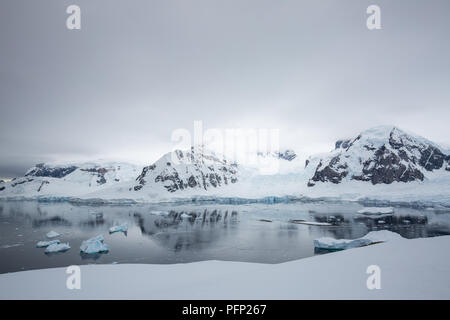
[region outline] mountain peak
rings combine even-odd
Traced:
[[[450,156],[443,153],[438,145],[424,138],[414,134],[405,132],[397,127],[389,125],[373,127],[362,132],[355,138],[337,141],[335,150],[329,155],[319,159],[313,176],[308,183],[308,186],[313,186],[318,182],[326,182],[339,183],[344,179],[352,180],[369,181],[373,184],[398,182],[423,181],[427,173],[444,167],[449,172]]]

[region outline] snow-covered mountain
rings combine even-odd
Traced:
[[[162,187],[172,193],[184,190],[207,190],[221,187],[236,183],[239,179],[238,168],[238,164],[227,161],[224,157],[219,156],[212,152],[193,147],[188,151],[177,150],[166,154],[150,166],[144,167],[141,173],[136,179],[137,183],[133,186],[132,190],[138,192]]]
[[[296,157],[297,159],[297,155],[295,151],[290,149],[285,149],[285,150],[274,152],[257,152],[257,155],[261,157],[271,157],[288,161],[293,161]]]
[[[327,155],[311,158],[307,162],[307,169],[314,171],[308,182],[308,186],[312,187],[319,183],[331,183],[338,184],[345,180],[356,180],[369,182],[373,184],[390,184],[394,182],[400,182],[423,181],[426,177],[427,173],[439,170],[445,170],[450,171],[450,156],[443,153],[438,145],[419,136],[405,132],[394,126],[381,126],[364,131],[354,138],[346,140],[338,140],[335,145],[335,149]]]
[[[450,160],[447,150],[424,138],[392,126],[384,126],[369,129],[350,139],[339,140],[331,152],[309,157],[305,165],[302,158],[292,150],[256,154],[258,166],[252,167],[244,163],[236,163],[205,149],[179,150],[165,154],[151,165],[145,167],[122,163],[106,162],[61,164],[39,164],[27,171],[23,177],[0,183],[0,198],[18,198],[55,200],[74,199],[110,201],[126,201],[149,202],[172,201],[179,199],[239,199],[273,199],[277,197],[292,197],[327,198],[351,200],[362,199],[398,201],[424,201],[450,204]],[[258,169],[276,164],[278,169],[272,174],[262,174]]]
[[[102,189],[126,182],[133,181],[140,171],[140,167],[129,163],[109,162],[87,162],[83,163],[47,164],[41,163],[28,170],[23,177],[16,178],[2,185],[0,195],[32,197],[39,196],[75,196]]]

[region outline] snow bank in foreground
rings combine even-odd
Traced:
[[[185,264],[161,265],[133,265],[129,264],[103,265],[81,265],[81,290],[67,290],[65,284],[67,279],[66,268],[47,269],[21,272],[0,275],[0,299],[206,299],[450,299],[450,253],[447,249],[450,245],[450,236],[432,238],[396,241],[318,256],[280,264],[263,264],[215,261],[208,261]],[[367,267],[376,264],[381,268],[381,290],[367,290],[366,283],[368,276]]]

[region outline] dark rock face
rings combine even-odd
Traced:
[[[42,181],[37,191],[40,192],[42,189],[44,185],[49,184],[49,181],[43,180],[45,181]]]
[[[350,143],[351,140],[349,139],[345,140],[340,140],[336,141],[335,145],[335,149],[339,149],[340,148],[345,149],[349,147]]]
[[[285,160],[290,161],[294,160],[297,156],[295,152],[292,150],[287,150],[283,152],[278,152],[278,157]]]
[[[262,157],[273,156],[279,159],[284,159],[282,160],[290,161],[294,160],[297,156],[297,155],[294,150],[286,149],[288,150],[277,152],[269,152],[265,153],[261,152],[257,152],[257,155]]]
[[[402,161],[408,159],[400,152],[400,156],[390,151],[383,145],[380,149],[376,150],[374,158],[365,162],[362,171],[362,175],[356,175],[352,176],[352,179],[364,181],[370,181],[374,184],[384,183],[385,184],[389,184],[395,181],[408,182],[418,180],[423,181],[424,177],[423,173],[418,169],[410,165],[406,166]]]
[[[77,168],[76,166],[60,167],[50,167],[46,165],[43,163],[39,164],[38,163],[35,167],[25,174],[25,176],[45,177],[62,178],[76,170]]]
[[[172,192],[189,189],[202,189],[207,190],[210,188],[216,188],[233,183],[237,183],[237,165],[229,163],[225,160],[210,154],[197,153],[193,148],[189,152],[175,151],[175,155],[177,159],[177,163],[172,163],[170,154],[166,155],[155,163],[149,166],[143,168],[142,172],[136,179],[138,183],[133,189],[137,192],[149,183],[162,184],[167,191]]]
[[[24,178],[15,180],[13,181],[16,181],[12,183],[11,186],[12,187],[14,188],[15,187],[18,185],[24,184],[30,182],[31,182],[35,179],[31,178]]]
[[[336,184],[340,182],[344,178],[347,176],[348,172],[346,170],[348,165],[340,163],[340,156],[335,156],[337,157],[332,158],[328,165],[323,166],[322,162],[320,162],[313,177],[312,176],[311,180],[317,182],[319,181],[324,182],[331,182]],[[315,184],[310,181],[310,184]]]
[[[310,161],[311,160],[306,159],[308,160],[305,160],[305,168],[309,165]]]
[[[431,146],[430,145],[427,149],[422,152],[420,160],[419,159],[419,164],[423,167],[428,171],[432,171],[436,169],[440,169],[443,165],[446,157],[438,148]]]
[[[425,177],[424,172],[444,168],[450,172],[450,155],[446,155],[438,148],[424,139],[409,135],[394,127],[387,131],[377,130],[361,134],[353,140],[340,140],[336,142],[334,156],[330,156],[329,160],[321,159],[316,168],[313,176],[308,183],[308,186],[313,186],[318,182],[325,182],[340,183],[346,176],[352,180],[369,181],[373,184],[390,184],[394,182],[400,182],[423,181]]]
[[[0,191],[6,190],[5,189],[5,187],[4,186],[0,186]]]

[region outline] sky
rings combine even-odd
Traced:
[[[181,127],[192,132],[195,121],[202,121],[203,128],[256,128],[279,129],[280,147],[291,148],[304,155],[331,150],[336,139],[354,136],[365,129],[379,125],[394,125],[416,133],[438,143],[450,145],[450,2],[446,0],[307,0],[95,0],[42,0],[38,1],[2,0],[0,4],[0,179],[21,176],[31,166],[38,162],[105,158],[148,164],[173,148],[172,133]],[[68,30],[66,7],[76,3],[81,9],[81,30]],[[368,30],[366,9],[373,3],[381,8],[381,30]]]

